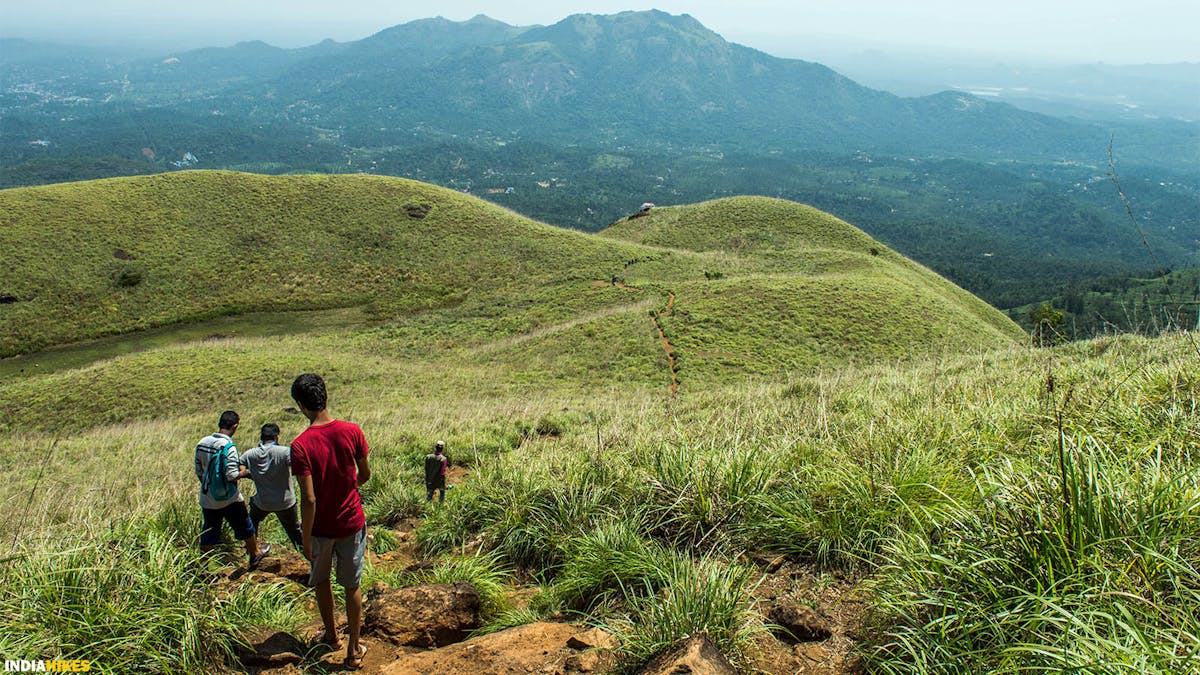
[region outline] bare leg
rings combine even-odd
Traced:
[[[255,534],[248,537],[245,541],[245,545],[246,551],[249,557],[252,558],[260,552],[259,549],[257,535]]]
[[[346,606],[348,629],[348,640],[347,655],[348,659],[358,657],[360,652],[359,643],[363,603],[361,589],[356,587],[352,590],[346,589]]]
[[[331,584],[329,580],[317,584],[314,588],[317,603],[324,627],[324,641],[330,644],[339,646],[334,615],[334,604]]]

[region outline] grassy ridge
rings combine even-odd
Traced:
[[[0,354],[11,354],[53,344],[207,317],[265,310],[289,310],[358,305],[375,299],[386,314],[391,296],[405,296],[407,308],[444,304],[475,287],[541,282],[564,275],[597,278],[609,277],[631,255],[623,248],[538,223],[451,191],[408,180],[365,176],[315,176],[271,177],[225,172],[189,172],[1,191],[0,209],[10,262],[0,274],[0,292],[19,300],[1,308],[8,329],[0,339]]]
[[[675,284],[719,275],[728,279],[769,273],[799,278],[844,274],[872,280],[874,294],[888,294],[895,283],[921,289],[965,334],[978,329],[973,346],[996,344],[997,334],[1018,335],[1012,323],[968,294],[885,248],[857,229],[809,207],[779,200],[743,198],[657,211],[629,226],[617,225],[602,238],[550,227],[458,193],[409,180],[369,176],[259,176],[226,172],[180,173],[0,191],[0,227],[9,245],[9,265],[0,271],[0,317],[8,329],[0,337],[0,355],[23,353],[54,344],[225,315],[261,311],[363,306],[367,321],[385,325],[418,312],[463,306],[448,323],[498,337],[573,318],[566,311],[554,316],[531,307],[535,303],[585,314],[611,305],[609,297],[590,304],[579,300],[582,284],[621,277],[664,295]],[[904,336],[912,319],[897,313],[888,320]],[[728,302],[725,311],[745,311]],[[867,320],[848,311],[849,320]]]

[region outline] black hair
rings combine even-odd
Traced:
[[[240,421],[239,414],[231,410],[226,410],[221,414],[219,422],[219,429],[231,429],[238,425]]]
[[[268,423],[263,425],[260,432],[260,439],[264,442],[270,440],[276,440],[279,438],[280,430],[277,424],[272,423]]]
[[[298,376],[294,381],[291,388],[291,395],[294,400],[308,410],[314,412],[320,412],[326,408],[327,395],[324,381],[318,374],[306,373]]]

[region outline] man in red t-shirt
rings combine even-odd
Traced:
[[[366,538],[364,513],[358,488],[369,480],[368,446],[361,428],[352,423],[334,419],[326,409],[327,396],[324,380],[317,374],[301,374],[292,384],[291,395],[311,425],[291,443],[291,466],[300,486],[303,548],[305,555],[311,562],[310,584],[314,589],[324,628],[322,642],[338,650],[341,645],[336,630],[330,575],[333,559],[337,557],[336,578],[345,591],[348,632],[346,667],[360,669],[366,650],[359,640],[363,605],[360,587]]]

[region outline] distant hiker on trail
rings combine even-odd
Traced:
[[[442,440],[438,440],[435,445],[434,452],[426,455],[424,465],[425,483],[427,491],[427,502],[432,502],[435,491],[440,491],[439,503],[444,503],[446,488],[446,476],[449,462],[444,453],[446,443]]]
[[[366,539],[365,518],[358,488],[369,480],[368,446],[361,428],[355,424],[333,418],[326,408],[327,398],[325,383],[318,374],[299,375],[292,384],[291,395],[311,425],[292,442],[291,465],[293,474],[297,477],[301,494],[302,544],[305,556],[311,561],[310,585],[314,587],[324,629],[320,642],[334,649],[342,647],[336,629],[330,574],[336,556],[336,579],[345,591],[348,642],[345,666],[350,669],[360,669],[367,649],[360,641],[363,602],[360,587]]]
[[[203,521],[199,544],[202,551],[209,551],[219,543],[222,521],[228,522],[237,539],[244,542],[251,570],[255,568],[270,551],[269,545],[260,549],[254,523],[252,523],[237,485],[237,479],[248,477],[249,473],[239,465],[237,450],[232,440],[240,420],[236,411],[225,411],[220,415],[218,432],[202,438],[195,448],[194,462],[195,474],[200,483],[199,503],[202,509]]]
[[[299,550],[303,550],[302,536],[290,474],[290,448],[277,443],[280,430],[276,424],[268,423],[261,428],[260,435],[261,443],[242,455],[240,462],[248,471],[256,487],[256,494],[251,497],[249,503],[249,515],[256,531],[260,531],[260,524],[269,514],[274,513],[294,546]]]

